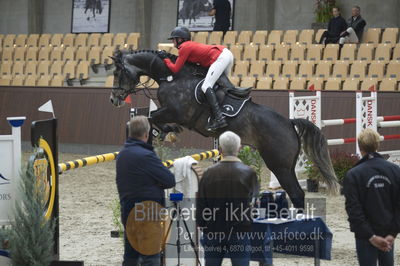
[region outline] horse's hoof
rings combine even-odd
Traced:
[[[177,141],[177,137],[175,133],[171,132],[167,134],[164,140],[169,142],[174,143]]]

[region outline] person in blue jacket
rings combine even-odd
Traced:
[[[175,186],[175,177],[162,163],[160,159],[156,154],[153,147],[147,143],[149,136],[150,126],[148,120],[145,116],[137,116],[129,121],[129,136],[123,148],[117,156],[116,167],[116,182],[120,200],[121,208],[121,216],[124,227],[125,228],[129,214],[136,204],[143,201],[154,201],[165,207],[164,190]],[[138,265],[160,265],[160,254],[148,256],[142,255],[131,246],[125,233],[125,245],[123,266]]]

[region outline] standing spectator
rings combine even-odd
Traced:
[[[259,185],[255,171],[251,168],[243,164],[237,157],[240,147],[240,137],[233,132],[227,131],[219,137],[220,148],[224,157],[221,161],[213,166],[208,168],[200,181],[198,195],[196,213],[196,221],[199,227],[203,228],[203,235],[202,242],[205,252],[205,266],[214,266],[221,265],[223,259],[226,254],[230,258],[233,266],[244,266],[249,265],[250,257],[250,240],[248,233],[251,229],[251,225],[252,221],[249,208],[251,203],[252,198],[258,196]],[[213,215],[208,216],[210,210]]]
[[[331,18],[328,24],[328,27],[327,31],[325,31],[321,37],[320,44],[338,43],[340,36],[341,33],[347,29],[347,24],[345,20],[341,15],[340,13],[340,9],[338,7],[334,7],[332,10],[333,18]]]
[[[225,34],[230,28],[231,8],[231,6],[229,0],[214,0],[213,4],[213,8],[209,13],[210,16],[215,16],[215,21],[213,31],[223,31],[224,36]]]
[[[164,189],[175,187],[175,180],[174,176],[162,163],[153,150],[152,146],[146,143],[149,136],[150,126],[147,118],[143,116],[138,116],[129,121],[129,137],[124,147],[118,155],[116,165],[116,180],[121,206],[121,217],[125,229],[130,211],[134,208],[137,203],[148,200],[164,205]],[[160,254],[146,256],[141,254],[130,245],[125,232],[124,259],[123,266],[135,266],[144,265],[153,266],[160,265]]]
[[[357,43],[361,42],[364,29],[366,25],[366,21],[361,17],[360,12],[361,10],[359,6],[353,6],[352,11],[352,16],[348,21],[348,29],[341,33],[339,41],[339,44],[343,45],[345,43]]]
[[[394,241],[400,229],[400,170],[399,166],[385,160],[377,151],[379,144],[379,134],[371,129],[364,129],[358,137],[358,143],[363,157],[355,166],[347,172],[344,181],[344,186],[345,204],[351,231],[354,232],[356,241],[356,248],[359,264],[363,266],[375,265],[379,260],[379,265],[383,265],[387,266],[394,265],[394,258],[393,249]]]

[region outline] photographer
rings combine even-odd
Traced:
[[[117,173],[116,178],[117,187],[120,199],[122,221],[125,229],[129,214],[136,204],[143,201],[153,201],[164,206],[164,189],[175,187],[175,177],[162,163],[153,150],[153,147],[147,143],[149,135],[150,127],[147,117],[142,116],[138,116],[129,121],[129,137],[124,147],[118,155],[116,165],[116,169]],[[123,266],[131,266],[148,265],[152,266],[160,265],[160,254],[148,255],[144,255],[135,250],[139,247],[132,247],[127,237],[126,229],[124,235],[125,241]],[[135,236],[137,239],[154,236],[154,232],[146,232],[145,227],[138,231],[142,236]]]

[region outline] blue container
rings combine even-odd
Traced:
[[[183,201],[183,193],[170,193],[170,201],[175,202]]]
[[[274,210],[275,208],[270,205],[274,205],[275,202],[274,197],[274,193],[270,191],[264,191],[261,193],[260,204],[260,208],[266,209],[266,217],[264,218],[275,218],[276,216],[274,212],[269,212],[269,210],[270,208]]]
[[[283,211],[283,213],[282,210],[288,210],[289,207],[287,198],[286,193],[284,190],[280,190],[276,192],[275,198],[275,202],[277,205],[277,211],[280,219],[281,218],[288,218],[288,216],[289,216],[287,211]],[[280,215],[281,213],[282,212],[282,215]]]

